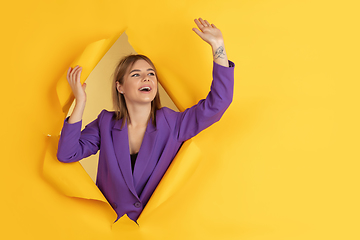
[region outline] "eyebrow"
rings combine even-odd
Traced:
[[[131,71],[130,71],[129,75],[130,74],[133,72],[137,71],[140,72],[140,70],[139,69],[135,69]],[[146,70],[149,71],[154,71],[155,73],[154,69],[150,68]]]

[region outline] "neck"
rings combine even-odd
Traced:
[[[148,123],[150,115],[151,109],[151,102],[150,104],[138,105],[127,105],[130,121],[130,122],[128,125],[128,126],[133,128],[142,127],[146,127]]]

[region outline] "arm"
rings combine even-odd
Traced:
[[[99,150],[100,146],[100,122],[104,111],[99,114],[98,118],[93,121],[86,126],[82,132],[81,130],[82,122],[81,120],[77,122],[73,123],[69,123],[69,118],[65,119],[59,142],[58,146],[57,157],[59,161],[68,163],[78,161],[95,153]]]
[[[201,100],[195,105],[181,113],[177,113],[176,120],[170,120],[171,122],[175,122],[174,133],[177,139],[182,142],[193,137],[203,130],[220,120],[222,116],[231,103],[233,98],[234,78],[234,62],[228,61],[229,67],[225,67],[214,62],[213,71],[213,79],[210,91],[206,98]]]
[[[67,79],[75,98],[76,103],[72,113],[69,117],[65,119],[63,127],[58,146],[57,157],[60,162],[74,162],[86,157],[97,152],[99,148],[99,132],[97,126],[97,119],[91,123],[81,132],[82,118],[86,102],[86,92],[85,94],[86,82],[81,86],[80,77],[82,68],[78,66],[74,68],[69,68],[67,72]]]
[[[228,58],[225,49],[223,37],[221,32],[214,24],[210,24],[207,20],[203,20],[202,18],[199,18],[199,20],[195,19],[195,23],[196,23],[200,30],[196,29],[198,28],[193,28],[193,30],[197,34],[206,42],[212,47],[213,57],[214,62],[220,65],[227,67],[229,67],[228,62]]]
[[[177,114],[175,122],[176,122],[174,130],[178,141],[184,141],[194,136],[220,119],[232,101],[233,96],[234,74],[234,63],[228,61],[225,51],[224,44],[221,32],[213,25],[208,24],[208,22],[201,19],[198,19],[201,21],[195,20],[201,31],[193,29],[202,39],[210,44],[213,50],[214,55],[213,56],[214,61],[213,66],[213,79],[210,92],[205,99],[200,100],[197,104],[192,107],[187,109],[183,112]],[[203,25],[207,23],[207,27]]]

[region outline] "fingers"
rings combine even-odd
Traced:
[[[68,71],[67,72],[67,80],[70,82],[68,83],[72,82],[76,82],[80,80],[81,70],[82,72],[82,67],[81,67],[77,65],[77,66],[73,68],[69,67]]]
[[[194,20],[199,29],[203,28],[203,26],[201,22],[197,19]]]
[[[75,75],[75,77],[76,81],[80,83],[80,77],[82,69],[83,68],[79,67],[76,72]]]
[[[212,25],[206,20],[201,19],[203,18],[198,18],[200,19],[196,19],[194,20],[199,29],[203,32],[205,30],[207,29],[205,28],[210,28],[208,27],[212,28]]]
[[[198,18],[200,19],[196,19],[194,20],[196,24],[201,31],[205,30],[208,26],[209,27],[211,28],[216,26],[212,24],[211,24],[206,20],[201,19],[203,18]]]
[[[205,39],[203,37],[203,33],[196,28],[193,28],[193,30],[197,35],[203,39]]]
[[[210,25],[210,23],[209,25],[207,21],[202,19],[203,18],[199,18],[199,20],[204,27],[206,27]]]
[[[69,67],[68,71],[67,72],[67,79],[72,91],[72,92],[74,96],[77,101],[86,101],[86,94],[85,92],[86,84],[81,84],[80,78],[82,70],[82,67],[81,67],[77,65],[77,66],[73,68]]]
[[[76,67],[72,68],[70,67],[67,72],[67,79],[69,84],[73,91],[73,93],[75,89],[81,88],[80,76],[81,76],[82,67],[81,67],[77,65]]]
[[[211,24],[206,20],[201,19],[203,18],[199,18],[194,20],[198,28],[193,28],[193,31],[203,40],[212,46],[219,45],[219,43],[223,43],[223,39],[221,31],[213,24]]]

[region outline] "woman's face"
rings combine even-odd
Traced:
[[[116,83],[118,91],[124,95],[127,105],[132,104],[147,104],[151,103],[154,99],[156,95],[157,91],[157,77],[154,70],[150,64],[146,61],[141,59],[135,62],[132,67],[130,67],[124,77],[124,80],[122,85],[118,82]]]

